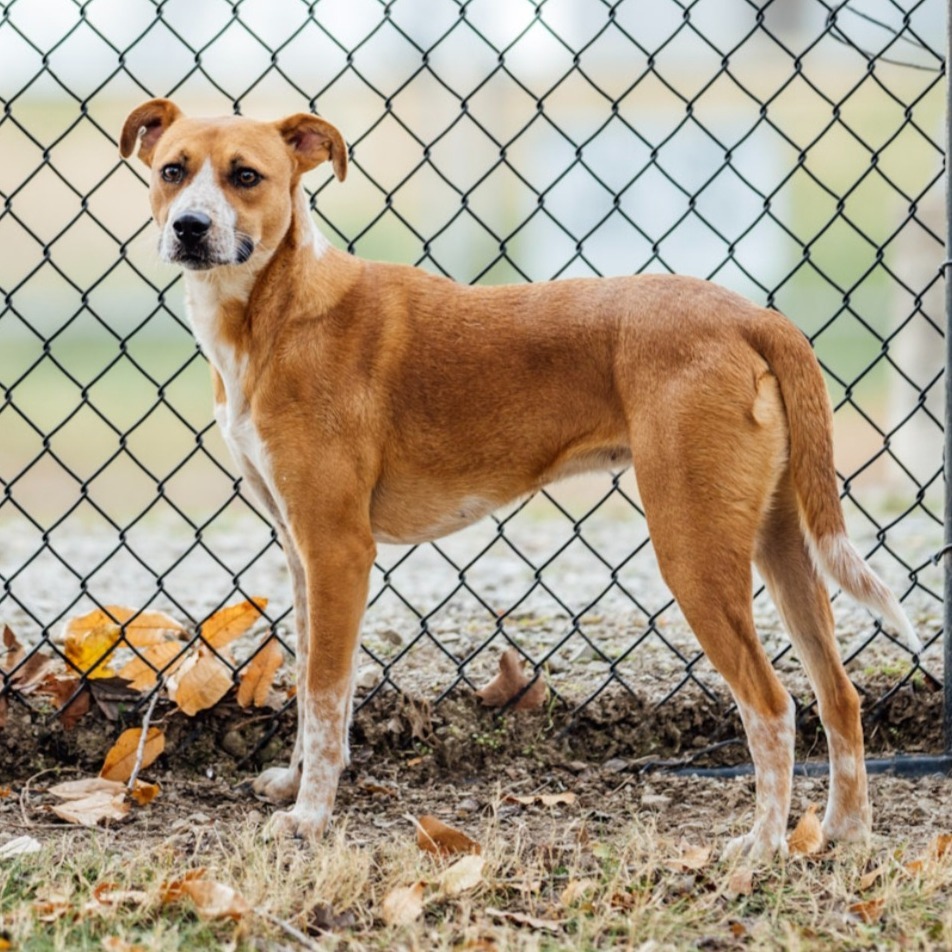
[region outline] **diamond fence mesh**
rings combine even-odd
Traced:
[[[923,695],[940,688],[944,318],[944,4],[940,1],[658,0],[649,7],[631,0],[402,0],[238,0],[234,2],[15,0],[0,6],[1,191],[0,432],[0,617],[9,627],[1,653],[0,715],[81,714],[92,700],[114,718],[172,690],[200,666],[213,694],[243,680],[272,638],[293,652],[289,588],[276,538],[242,486],[213,426],[207,369],[185,322],[179,276],[156,260],[142,168],[117,159],[116,135],[127,112],[146,97],[170,96],[192,115],[236,111],[265,118],[311,109],[338,125],[350,144],[350,173],[343,187],[320,169],[309,180],[317,223],[335,243],[363,256],[405,260],[468,282],[528,281],[578,275],[670,271],[711,278],[791,316],[808,333],[822,362],[836,408],[837,456],[850,528],[875,567],[901,595],[928,648],[915,660],[864,613],[834,596],[838,627],[850,673],[874,710],[901,695]],[[435,701],[486,682],[504,647],[515,646],[573,712],[616,692],[660,704],[703,696],[723,703],[726,695],[657,575],[633,477],[625,473],[561,484],[463,533],[424,547],[381,547],[364,629],[357,704],[391,689]],[[769,600],[758,590],[754,609],[764,640],[804,709],[813,703]],[[219,608],[262,595],[251,630],[232,642]],[[288,675],[281,673],[265,704],[288,707]],[[906,749],[930,749],[934,736],[901,738]]]

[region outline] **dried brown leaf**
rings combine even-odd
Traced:
[[[417,844],[421,850],[445,856],[460,853],[471,853],[478,854],[482,851],[480,845],[461,831],[448,825],[431,815],[423,815],[418,821]]]
[[[212,647],[221,648],[240,636],[262,617],[263,612],[268,603],[268,598],[257,597],[221,609],[213,615],[201,625],[201,634],[205,642]]]
[[[184,663],[168,682],[168,695],[187,716],[194,716],[197,712],[211,708],[221,700],[233,684],[231,672],[209,649],[202,647]]]
[[[0,672],[5,674],[11,671],[22,660],[23,654],[23,650],[21,644],[12,630],[8,625],[4,625],[2,636],[2,642],[3,648],[0,652]]]
[[[387,926],[401,926],[406,925],[414,921],[422,914],[424,906],[423,897],[425,886],[425,882],[417,882],[411,886],[395,887],[384,898],[381,905],[381,917]]]
[[[71,800],[58,804],[54,804],[51,808],[56,815],[67,822],[88,827],[95,827],[105,820],[122,820],[128,815],[130,807],[123,792],[113,794],[103,791],[93,793],[84,798]]]
[[[237,920],[250,911],[250,906],[237,890],[223,883],[202,879],[190,879],[182,883],[182,892],[191,898],[200,916],[206,920],[232,919]]]
[[[125,888],[113,882],[104,881],[97,884],[92,891],[93,899],[101,905],[115,907],[127,905],[143,905],[148,899],[148,893],[143,890]]]
[[[123,732],[107,754],[100,774],[102,778],[123,783],[129,781],[136,762],[139,744],[142,733],[142,728],[129,728]],[[150,727],[146,736],[141,767],[145,768],[152,764],[165,748],[165,736],[160,728]]]
[[[189,655],[180,642],[172,640],[168,640],[144,648],[139,654],[124,665],[119,672],[119,677],[131,682],[129,687],[138,692],[155,686],[159,672],[168,677],[174,673]]]
[[[255,707],[264,707],[276,674],[284,660],[284,651],[276,638],[268,637],[264,644],[259,648],[241,677],[237,693],[237,702],[240,707],[247,707],[253,703]]]
[[[877,922],[881,919],[884,910],[885,902],[885,898],[878,898],[857,902],[850,905],[849,912],[865,923],[870,924]]]
[[[462,857],[453,863],[443,871],[437,885],[446,896],[457,896],[474,888],[483,882],[483,870],[485,861],[481,856],[473,854]]]
[[[683,838],[678,845],[678,856],[665,864],[668,868],[680,872],[697,871],[705,868],[710,864],[713,850],[712,846],[696,845],[690,843]]]
[[[788,848],[791,855],[812,855],[817,853],[821,850],[824,840],[816,805],[809,805],[807,809],[788,838]]]
[[[865,891],[872,887],[879,879],[885,877],[886,867],[881,865],[866,873],[860,878],[859,887],[860,891]]]
[[[515,648],[508,648],[501,656],[499,662],[499,671],[491,681],[475,694],[485,706],[494,708],[507,706],[516,696],[519,700],[512,704],[512,710],[531,710],[540,708],[546,703],[547,687],[541,673],[537,674],[534,680],[525,673],[521,656]]]
[[[187,883],[205,878],[206,868],[202,867],[186,871],[179,879],[163,881],[160,887],[161,905],[168,905],[179,901],[186,895],[185,887]]]

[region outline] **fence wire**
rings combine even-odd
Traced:
[[[838,463],[850,526],[876,569],[900,592],[928,647],[913,660],[870,617],[834,599],[850,674],[873,703],[940,685],[943,406],[944,6],[939,0],[826,3],[816,0],[654,2],[590,0],[242,1],[213,3],[14,0],[0,6],[1,155],[0,468],[0,618],[9,626],[0,655],[0,710],[62,711],[91,699],[113,716],[123,702],[135,710],[210,656],[223,691],[244,678],[273,638],[292,654],[290,597],[276,538],[242,486],[212,424],[207,370],[185,322],[180,277],[155,260],[143,168],[117,160],[116,136],[126,113],[145,97],[171,96],[190,114],[243,113],[267,118],[310,109],[339,125],[350,146],[350,173],[344,186],[320,169],[309,182],[316,221],[334,242],[364,256],[408,260],[466,282],[529,281],[578,275],[667,271],[710,277],[790,315],[810,335],[825,371],[836,408]],[[503,648],[513,645],[566,703],[579,710],[605,692],[638,695],[662,705],[676,696],[724,696],[655,570],[635,483],[628,472],[555,487],[458,536],[423,547],[381,547],[365,624],[357,703],[391,689],[436,700],[486,683]],[[259,595],[270,599],[250,633],[225,645],[220,608]],[[758,623],[778,667],[799,670],[762,589],[754,602]],[[280,678],[266,703],[287,708],[288,684]],[[161,609],[184,627],[150,617]]]

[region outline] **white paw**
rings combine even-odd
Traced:
[[[265,838],[286,837],[294,837],[314,841],[320,839],[326,829],[330,813],[324,810],[305,810],[296,806],[288,811],[277,811],[272,815],[267,824],[265,832]]]
[[[849,843],[868,844],[871,837],[870,823],[861,816],[849,815],[844,817],[834,818],[827,816],[821,826],[825,841],[831,841],[838,844]]]
[[[272,767],[263,771],[252,783],[252,790],[256,796],[272,803],[285,803],[293,801],[297,795],[300,784],[301,772],[298,766],[293,765],[286,767]]]
[[[749,833],[729,841],[723,850],[722,859],[727,860],[745,858],[755,863],[770,863],[776,856],[786,856],[788,851],[786,839],[782,832],[772,834],[754,829]]]

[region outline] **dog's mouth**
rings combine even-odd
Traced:
[[[213,249],[208,242],[184,242],[177,239],[172,245],[167,260],[188,270],[205,271],[219,266],[244,264],[250,259],[255,249],[255,242],[250,236],[243,234],[235,234],[234,251],[229,254],[224,254]]]

